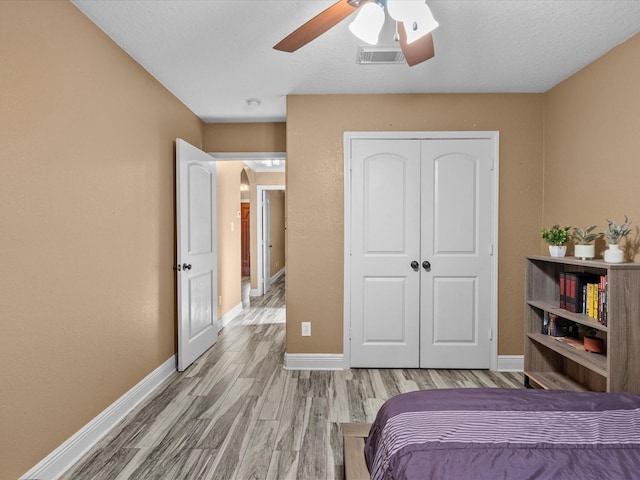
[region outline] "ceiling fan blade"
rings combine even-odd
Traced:
[[[358,8],[350,4],[348,0],[339,0],[339,1],[317,15],[297,29],[273,47],[274,49],[287,52],[293,52],[315,39],[346,18]]]
[[[407,43],[407,37],[403,22],[397,22],[397,27],[399,35],[399,41],[402,51],[409,66],[413,66],[430,59],[435,56],[433,38],[431,33],[429,33],[411,43]]]

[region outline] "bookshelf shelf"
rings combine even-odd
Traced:
[[[571,257],[560,258],[541,256],[529,256],[526,260],[525,339],[525,376],[527,385],[531,381],[543,388],[551,389],[640,392],[640,264],[608,264],[601,260],[584,261]],[[561,273],[586,273],[600,276],[607,275],[607,325],[602,325],[596,320],[582,313],[573,313],[559,307],[560,301],[559,275]],[[605,340],[605,354],[590,353],[541,332],[546,312],[586,327],[596,328],[599,336]]]
[[[608,332],[608,327],[599,323],[595,319],[583,314],[576,314],[563,309],[546,302],[536,301],[530,301],[527,303],[531,306],[573,321],[582,325],[588,326],[604,332]]]
[[[529,379],[536,383],[545,389],[565,390],[572,391],[587,391],[587,388],[583,385],[561,374],[554,372],[529,372],[528,375]]]
[[[552,350],[600,375],[604,377],[608,376],[606,356],[601,354],[595,354],[584,351],[574,349],[574,348],[551,336],[538,333],[531,333],[527,335],[531,340],[540,344],[547,348]]]

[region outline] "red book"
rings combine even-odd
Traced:
[[[566,300],[565,285],[566,277],[565,272],[560,272],[559,275],[559,307],[563,309],[567,308],[566,307]]]
[[[566,284],[565,288],[567,293],[566,300],[566,309],[571,312],[575,313],[576,309],[576,275],[568,273],[566,275]]]

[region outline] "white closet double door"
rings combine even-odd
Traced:
[[[350,335],[351,367],[424,368],[489,368],[491,360],[492,271],[493,229],[492,218],[494,179],[493,173],[497,138],[445,138],[437,139],[350,139],[351,210],[350,295],[351,316]]]

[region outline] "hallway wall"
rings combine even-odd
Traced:
[[[73,5],[65,1],[18,1],[0,0],[0,57],[2,61],[0,80],[0,219],[0,323],[0,478],[13,480],[26,472],[159,366],[174,356],[176,349],[175,278],[174,143],[177,136],[202,148],[204,124]]]

